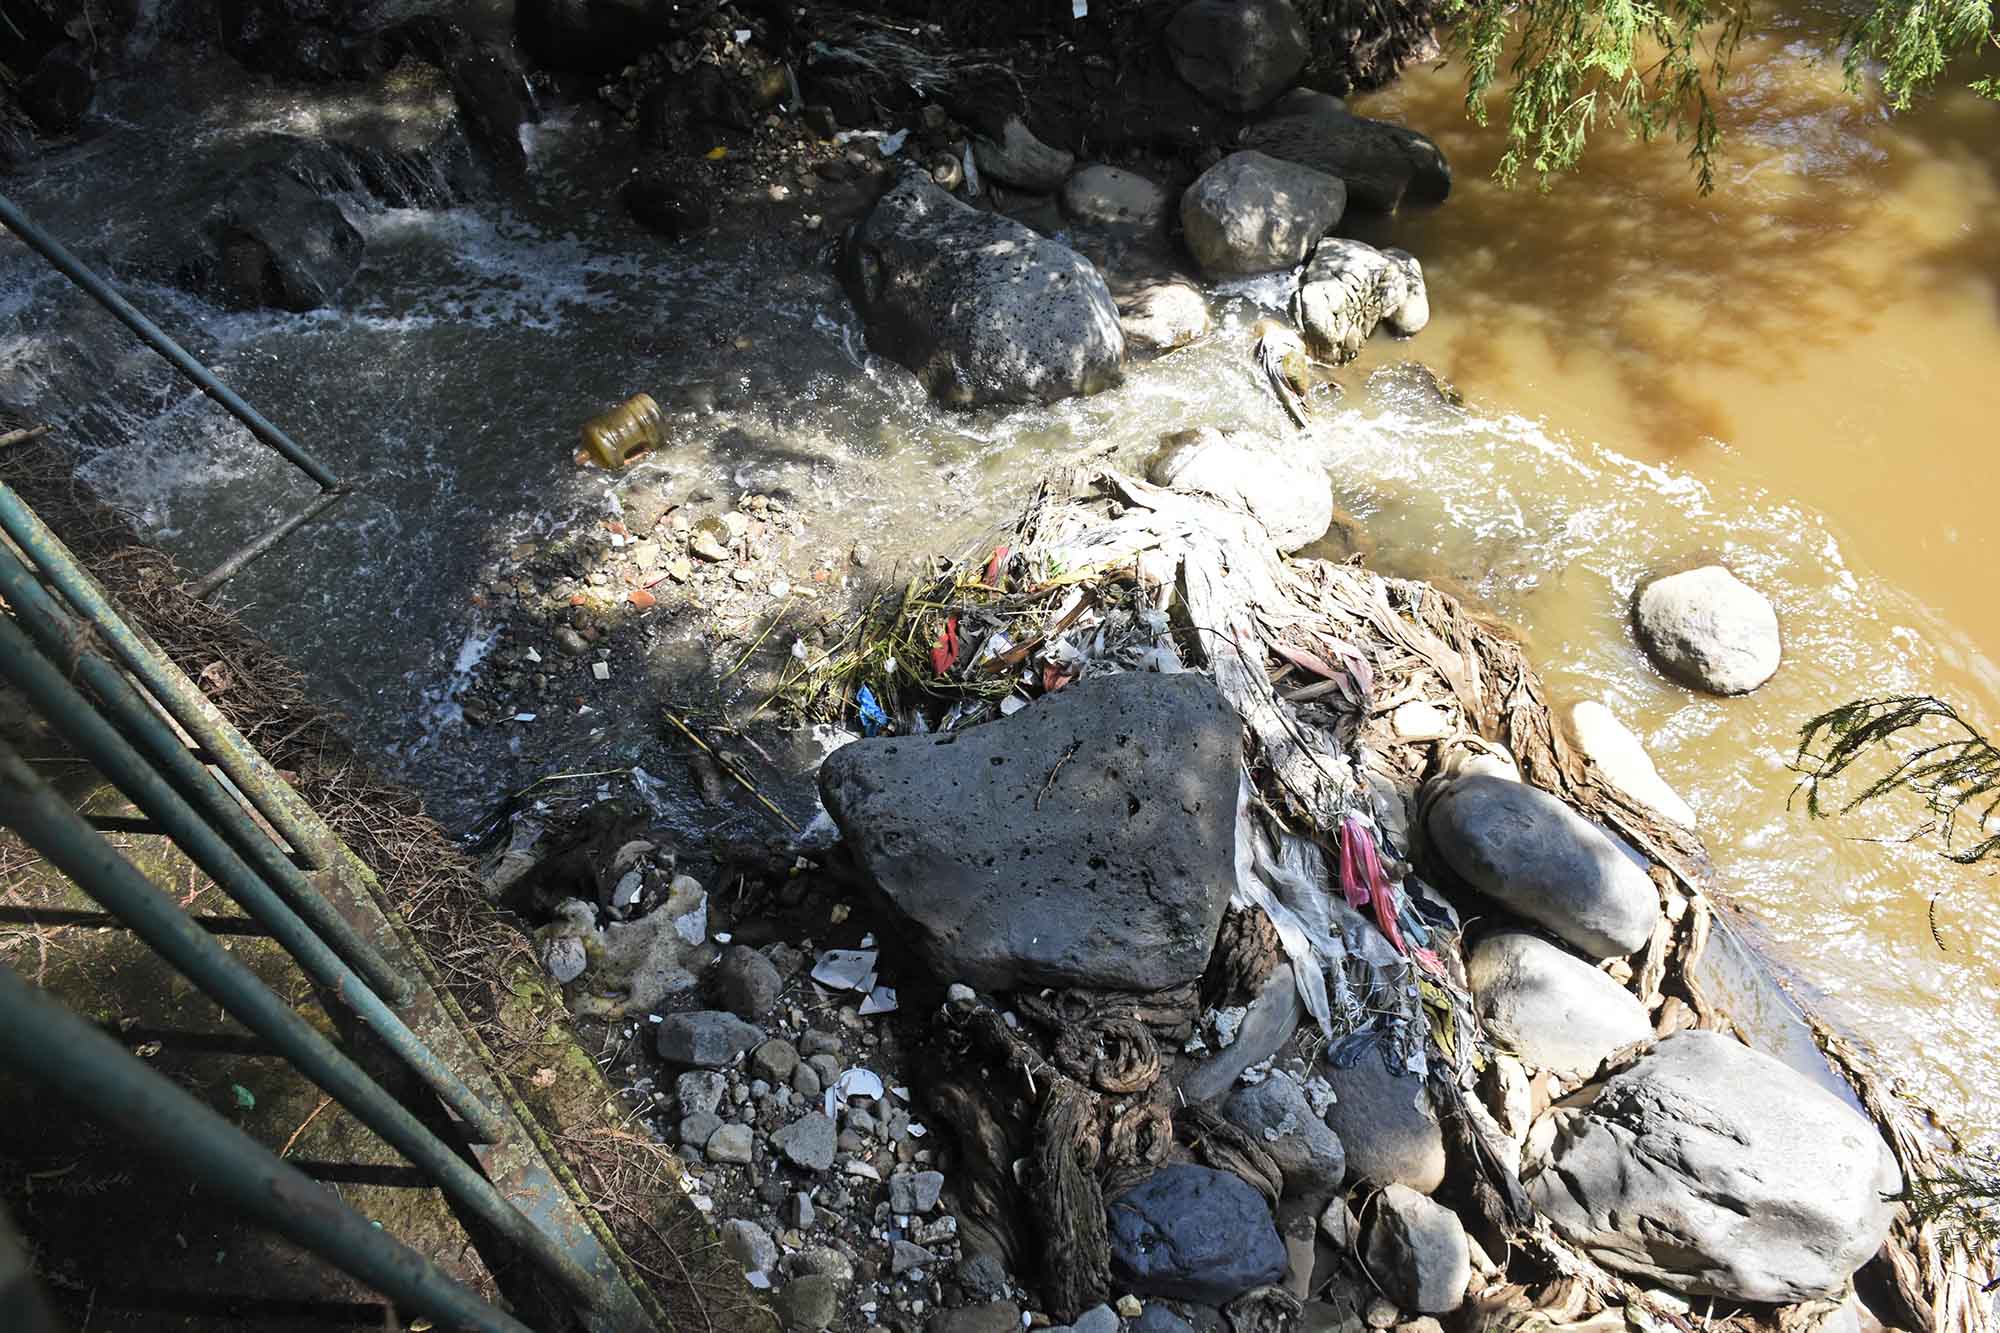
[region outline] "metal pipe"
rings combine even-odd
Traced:
[[[202,1188],[220,1194],[258,1222],[374,1288],[400,1305],[448,1326],[490,1333],[531,1333],[527,1326],[492,1306],[348,1206],[335,1193],[286,1163],[165,1077],[148,1068],[110,1038],[31,987],[0,964],[0,1062],[73,1102],[79,1111],[112,1126]],[[4,1248],[0,1248],[0,1298],[8,1293]],[[28,1330],[39,1329],[30,1304]]]
[[[310,455],[133,306],[6,198],[0,195],[0,221],[58,270],[105,308],[166,359],[189,381],[238,419],[251,433],[309,476],[324,491],[348,490],[341,480]]]
[[[6,744],[0,741],[0,823],[13,828],[46,859],[99,904],[123,919],[149,946],[359,1120],[436,1181],[445,1194],[526,1255],[577,1301],[595,1309],[609,1299],[603,1284],[499,1194],[489,1182],[264,985],[94,831]]]
[[[323,868],[335,855],[330,835],[322,828],[307,827],[310,814],[265,757],[231,726],[209,698],[159,651],[147,635],[128,626],[100,588],[83,571],[65,545],[10,487],[0,482],[0,527],[27,555],[32,563],[95,629],[116,657],[197,743],[215,765],[229,777],[270,824],[312,868]]]
[[[323,494],[301,511],[286,519],[226,558],[208,573],[191,585],[188,592],[194,597],[205,598],[243,569],[246,565],[271,549],[301,527],[312,521],[346,497],[347,491]]]
[[[325,899],[169,729],[143,696],[110,662],[85,648],[91,638],[61,610],[13,553],[0,546],[0,591],[47,656],[64,668],[58,672],[28,647],[18,625],[0,617],[0,640],[21,649],[0,662],[0,673],[28,690],[27,674],[37,679],[40,704],[51,724],[87,727],[103,720],[68,684],[72,674],[89,686],[127,735],[150,751],[155,768],[99,739],[87,750],[85,738],[71,735],[71,742],[150,814],[155,812],[138,799],[128,780],[165,777],[207,822],[194,821],[200,831],[183,837],[186,820],[168,829],[194,860],[231,896],[243,901],[239,890],[247,879],[269,887],[376,990],[400,1006],[416,993],[411,979],[392,965]],[[218,832],[242,859],[217,853],[212,845]],[[248,862],[262,878],[259,882],[240,862]]]
[[[32,645],[11,619],[0,615],[0,675],[23,692],[29,703],[85,758],[140,808],[234,900],[296,959],[308,976],[337,995],[383,1043],[462,1119],[478,1142],[498,1142],[506,1137],[505,1120],[476,1095],[404,1023],[362,978],[262,879],[231,851],[203,819]],[[16,594],[4,566],[19,563],[0,551],[0,582],[11,602]],[[164,723],[149,716],[139,723],[164,734]],[[325,902],[299,877],[307,897],[325,907]],[[98,663],[109,673],[109,665],[87,653],[78,660]],[[300,874],[280,857],[275,862],[296,877]]]

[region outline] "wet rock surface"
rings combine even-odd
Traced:
[[[1339,179],[1310,167],[1252,151],[1241,151],[1226,157],[1199,176],[1181,197],[1180,216],[1185,243],[1210,278],[1252,275],[1303,263],[1321,237],[1339,221],[1346,204],[1346,189]]]
[[[1712,565],[1655,579],[1641,587],[1634,600],[1634,623],[1641,646],[1662,672],[1679,683],[1720,695],[1740,695],[1757,689],[1777,671],[1783,654],[1777,613],[1768,600],[1722,566]]]
[[[1658,895],[1650,878],[1601,831],[1554,796],[1519,782],[1477,774],[1454,780],[1429,806],[1425,831],[1437,855],[1469,885],[1560,936],[1591,958],[1606,958],[1636,951],[1649,941],[1659,916]]]
[[[1587,1075],[1618,1048],[1652,1038],[1654,1027],[1642,1004],[1609,976],[1540,937],[1521,931],[1502,931],[1482,939],[1471,951],[1466,971],[1477,1009],[1497,1038],[1510,1041],[1528,1065]]]
[[[1293,551],[1325,536],[1333,517],[1333,492],[1325,469],[1312,460],[1284,452],[1274,440],[1252,433],[1203,427],[1173,435],[1149,469],[1149,480],[1172,489],[1199,492],[1238,503],[1262,521],[1280,550]]]
[[[1011,219],[971,209],[921,174],[911,174],[885,195],[848,238],[843,251],[843,280],[867,326],[870,346],[910,368],[935,398],[957,405],[1043,402],[1102,389],[1117,379],[1125,351],[1116,308],[1101,275],[1076,252]]]
[[[1293,307],[1309,348],[1318,359],[1340,366],[1355,359],[1379,325],[1386,324],[1396,333],[1413,336],[1429,322],[1429,302],[1421,267],[1412,255],[1398,249],[1379,250],[1363,242],[1331,236],[1319,241],[1302,277]]]
[[[908,933],[907,941],[938,977],[1001,990],[1023,985],[1080,985],[1152,990],[1192,980],[1206,965],[1232,881],[1238,722],[1209,681],[1196,676],[1128,673],[1081,681],[1013,716],[960,734],[861,741],[834,752],[822,767],[819,784],[828,809]]]
[[[1195,1165],[1172,1165],[1159,1170],[1141,1184],[1110,1201],[1107,1207],[1113,1274],[1135,1292],[1220,1305],[1251,1288],[1277,1281],[1285,1272],[1287,1253],[1263,1198],[1239,1176]]]
[[[1875,1129],[1834,1095],[1774,1059],[1714,1032],[1675,1033],[1569,1104],[1549,1111],[1556,1135],[1546,1155],[1523,1169],[1531,1199],[1565,1237],[1608,1268],[1691,1295],[1760,1302],[1786,1302],[1837,1295],[1853,1272],[1881,1246],[1902,1179]]]

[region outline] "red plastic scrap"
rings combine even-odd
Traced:
[[[958,618],[954,612],[946,621],[941,631],[938,643],[931,651],[931,661],[936,674],[945,675],[956,665],[961,649],[957,630]]]
[[[1430,949],[1411,949],[1404,939],[1396,920],[1397,904],[1394,886],[1389,883],[1382,867],[1373,836],[1356,818],[1349,816],[1341,824],[1341,886],[1349,905],[1357,909],[1372,904],[1378,929],[1397,951],[1437,975],[1443,975],[1442,963]]]
[[[1044,663],[1042,678],[1043,688],[1046,693],[1054,693],[1075,678],[1064,669],[1052,663]]]
[[[995,548],[984,573],[983,582],[990,587],[997,587],[1001,570],[1010,553],[1010,547],[1003,545]]]

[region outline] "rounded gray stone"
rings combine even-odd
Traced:
[[[1501,931],[1480,940],[1467,961],[1468,978],[1478,1012],[1490,1028],[1512,1040],[1522,1059],[1529,1065],[1571,1074],[1589,1074],[1616,1049],[1652,1038],[1652,1022],[1640,1001],[1606,974],[1543,939],[1523,931]]]
[[[733,1064],[744,1052],[764,1040],[763,1030],[721,1010],[668,1015],[657,1030],[657,1048],[662,1058],[673,1064],[723,1069]]]
[[[1346,1070],[1324,1063],[1319,1071],[1338,1098],[1325,1114],[1325,1121],[1341,1140],[1350,1179],[1381,1185],[1401,1184],[1426,1194],[1441,1185],[1447,1164],[1441,1129],[1431,1113],[1421,1077],[1390,1074],[1377,1053],[1371,1049]]]
[[[1260,1083],[1236,1089],[1221,1106],[1224,1117],[1246,1133],[1273,1158],[1282,1173],[1285,1195],[1297,1197],[1324,1196],[1335,1190],[1345,1177],[1346,1163],[1340,1139],[1312,1110],[1299,1083],[1283,1072],[1274,1072]]]
[[[1778,614],[1768,600],[1723,566],[1711,565],[1651,580],[1639,589],[1634,604],[1634,623],[1641,646],[1663,673],[1682,684],[1720,695],[1745,694],[1759,687],[1776,672],[1783,656]]]
[[[773,1135],[773,1143],[789,1162],[805,1170],[817,1172],[831,1169],[838,1137],[834,1122],[822,1113],[812,1112]]]
[[[1658,894],[1649,876],[1605,834],[1554,796],[1526,784],[1486,775],[1473,775],[1454,780],[1432,804],[1424,822],[1432,848],[1468,885],[1551,931],[1588,956],[1599,959],[1633,953],[1650,940],[1659,916]]]
[[[710,1135],[704,1147],[704,1156],[712,1162],[747,1165],[753,1158],[754,1136],[750,1126],[741,1124],[724,1124]]]
[[[783,989],[783,978],[774,964],[761,952],[742,945],[731,945],[715,966],[715,989],[722,1006],[744,1020],[756,1021],[768,1013],[777,1002]]]
[[[840,1289],[832,1278],[813,1274],[792,1279],[773,1297],[772,1304],[788,1333],[815,1333],[829,1327],[839,1315]]]
[[[1169,21],[1166,28],[1168,51],[1177,73],[1210,103],[1238,114],[1259,110],[1285,90],[1305,65],[1310,53],[1306,30],[1289,0],[1188,0]]]
[[[1377,1199],[1366,1229],[1364,1253],[1370,1275],[1403,1310],[1427,1314],[1447,1313],[1461,1306],[1472,1275],[1469,1243],[1462,1225],[1453,1211],[1404,1186],[1391,1184]]]
[[[1180,215],[1185,242],[1204,272],[1211,277],[1243,276],[1302,264],[1322,236],[1338,222],[1346,205],[1346,189],[1339,179],[1305,166],[1246,150],[1229,155],[1203,173],[1182,195]]]

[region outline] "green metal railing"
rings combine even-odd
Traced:
[[[586,1220],[484,1062],[485,1052],[362,882],[346,849],[268,762],[143,631],[130,624],[54,533],[9,486],[0,483],[0,677],[140,814],[81,816],[12,746],[0,740],[0,820],[105,910],[41,914],[127,929],[428,1178],[459,1212],[551,1281],[590,1333],[642,1333],[657,1326],[599,1229]],[[86,1022],[0,964],[0,1066],[69,1101],[185,1175],[221,1192],[248,1216],[443,1327],[525,1333],[527,1326],[489,1304]],[[199,597],[349,491],[347,487],[1,196],[0,220],[322,488],[321,498],[191,586]],[[290,955],[329,1007],[343,1010],[448,1110],[451,1144],[239,962],[217,936],[265,934]],[[105,839],[104,833],[166,836],[245,913],[242,918],[193,918]],[[16,1309],[35,1333],[55,1327],[5,1218],[0,1216],[0,1324],[12,1330]]]
[[[277,427],[186,350],[4,195],[0,195],[0,222],[174,366],[180,374],[237,419],[260,441],[275,451],[319,486],[321,494],[305,507],[232,554],[192,586],[197,596],[207,595],[294,532],[327,512],[354,489]]]
[[[196,756],[254,755],[246,740],[218,717],[206,717],[210,745],[193,750],[169,721],[176,713],[117,669],[95,646],[121,644],[158,679],[187,679],[144,645],[12,489],[0,483],[0,527],[20,550],[0,549],[0,675],[76,754],[89,762],[202,870],[452,1111],[467,1142],[499,1143],[511,1133],[506,1115],[474,1091],[397,1014],[421,989],[420,980],[395,966],[318,892],[281,847]],[[0,821],[235,1018],[429,1177],[453,1203],[530,1259],[585,1311],[608,1304],[607,1280],[502,1196],[492,1182],[272,991],[117,850],[10,746],[0,741]],[[185,1170],[221,1187],[262,1221],[413,1310],[471,1329],[518,1330],[525,1326],[490,1307],[100,1033],[0,967],[0,1064],[38,1081]],[[236,785],[260,808],[281,811],[298,823],[297,798],[260,759],[237,767]],[[80,594],[66,610],[35,575]],[[300,829],[300,843],[325,841]]]

